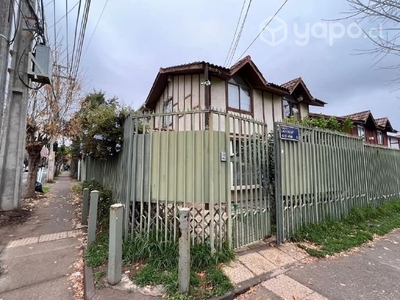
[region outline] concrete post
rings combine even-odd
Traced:
[[[11,29],[13,21],[13,14],[11,9],[10,11],[10,5],[14,3],[10,1],[1,1],[0,4],[0,137],[3,130],[2,124],[3,122],[3,114],[5,102],[6,98],[5,99],[6,84],[8,63],[9,61],[9,52],[10,46],[9,42]]]
[[[95,241],[96,235],[97,213],[97,212],[99,193],[97,190],[93,190],[90,194],[90,203],[89,214],[88,235],[87,245],[88,247]]]
[[[189,221],[189,214],[190,208],[180,208],[179,211],[180,230],[179,245],[179,253],[178,272],[179,290],[181,293],[185,293],[189,291],[190,281],[190,247],[189,230],[190,226]]]
[[[88,188],[84,188],[83,191],[83,196],[82,209],[81,224],[83,225],[87,225],[87,221],[89,210],[89,190]]]
[[[27,4],[34,6],[33,0],[20,1],[19,5],[18,30],[16,34],[14,43],[8,95],[7,105],[3,111],[2,131],[0,143],[0,210],[12,210],[21,208],[22,174],[22,168],[25,143],[28,103],[28,97],[29,91],[25,84],[29,82],[27,71],[29,63],[28,54],[31,50],[31,46],[33,38],[33,32],[26,28],[33,24],[26,24],[25,20],[29,21],[34,19],[30,10]]]
[[[110,210],[109,240],[109,247],[108,270],[107,279],[108,283],[113,285],[118,283],[121,281],[122,263],[122,245],[123,241],[122,236],[123,212],[123,204],[120,203],[111,205]]]

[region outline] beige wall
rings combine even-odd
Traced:
[[[205,105],[204,100],[204,85],[199,84],[204,81],[204,76],[201,74],[196,74],[194,75],[180,75],[172,76],[158,102],[155,109],[155,113],[163,113],[164,103],[171,98],[173,102],[173,112],[193,111],[194,110],[204,109]],[[171,129],[188,130],[197,130],[204,125],[204,120],[200,118],[198,114],[195,115],[188,114],[184,116],[175,115],[173,116]],[[163,122],[161,118],[157,118],[155,126],[156,128],[160,127]]]
[[[301,118],[304,118],[308,116],[309,114],[309,105],[308,105],[304,103],[300,103],[300,114]]]
[[[203,73],[194,75],[177,75],[172,77],[159,100],[155,111],[159,113],[163,112],[163,106],[165,101],[172,97],[173,103],[173,112],[197,110],[205,108],[205,86],[200,83],[205,81]],[[253,90],[253,119],[266,123],[268,127],[268,131],[272,131],[274,122],[279,122],[283,120],[282,101],[282,97],[271,93],[258,90]],[[211,82],[211,108],[226,112],[226,85],[225,81],[219,78],[212,76],[210,80]],[[179,130],[197,130],[203,127],[204,121],[197,116],[193,117],[189,116],[182,117],[174,116],[173,121],[173,128],[179,126]],[[309,109],[307,104],[301,103],[300,108],[301,117],[303,118],[309,115]],[[223,126],[225,125],[219,122],[214,122],[214,128],[219,123]],[[192,118],[198,118],[195,120]]]

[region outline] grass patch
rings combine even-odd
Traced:
[[[163,235],[153,233],[148,236],[138,237],[125,243],[123,247],[123,256],[125,265],[137,262],[142,262],[146,264],[140,271],[136,273],[132,279],[141,286],[162,284],[167,292],[169,299],[206,299],[215,296],[223,295],[234,288],[227,277],[220,268],[220,264],[234,259],[234,253],[226,245],[219,251],[212,255],[209,245],[203,244],[196,244],[191,246],[191,265],[190,288],[189,294],[183,295],[178,292],[178,261],[179,253],[177,241],[163,241]]]
[[[108,232],[104,232],[97,236],[96,240],[87,250],[85,254],[86,261],[89,266],[92,267],[97,267],[102,265],[106,263],[108,259],[109,241],[109,239]]]
[[[82,194],[83,188],[82,183],[77,183],[73,185],[72,184],[72,189],[73,193],[77,196],[82,196]]]
[[[43,186],[42,189],[44,193],[45,194],[49,193],[51,189],[51,187],[46,185],[47,186]]]
[[[140,236],[130,240],[123,244],[123,265],[130,265],[135,264],[144,265],[132,276],[135,283],[141,286],[152,285],[163,285],[165,289],[169,299],[183,300],[194,299],[205,299],[222,295],[226,293],[234,288],[229,279],[220,268],[221,264],[231,261],[235,256],[234,252],[226,245],[219,251],[212,255],[209,245],[203,244],[196,244],[191,246],[191,263],[190,292],[184,295],[179,293],[178,289],[179,285],[178,278],[178,264],[179,250],[177,241],[163,241],[164,235],[152,233],[148,236]],[[85,253],[86,259],[89,266],[94,267],[98,267],[103,265],[107,262],[108,256],[108,235],[102,233]]]
[[[328,220],[318,224],[310,224],[303,227],[292,236],[292,241],[299,242],[305,242],[312,243],[315,247],[308,247],[307,244],[300,244],[310,255],[320,257],[348,250],[354,247],[359,246],[373,239],[375,235],[383,236],[392,230],[400,227],[400,200],[396,200],[382,205],[376,208],[369,207],[363,208],[356,207],[352,209],[349,215],[338,221]]]

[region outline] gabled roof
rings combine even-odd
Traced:
[[[381,118],[375,119],[376,124],[383,129],[388,132],[397,133],[398,131],[393,128],[388,118],[386,117]]]
[[[281,85],[283,87],[288,89],[291,95],[295,92],[297,88],[302,88],[303,91],[309,99],[310,100],[306,102],[309,104],[315,106],[323,106],[327,103],[325,102],[320,100],[312,96],[312,95],[304,82],[301,77],[300,77],[293,79]]]
[[[372,116],[371,111],[370,110],[364,111],[351,114],[343,116],[349,118],[353,121],[359,121],[365,123],[366,123],[369,117]]]
[[[234,64],[232,67],[228,68],[204,61],[200,61],[163,68],[160,69],[147,98],[142,108],[154,109],[155,106],[168,83],[169,76],[176,75],[203,74],[207,67],[209,74],[223,79],[227,79],[239,72],[245,74],[246,78],[254,88],[274,93],[282,96],[290,94],[287,89],[279,85],[266,81],[262,74],[252,60],[250,56],[246,56],[246,57]]]

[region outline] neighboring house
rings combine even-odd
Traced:
[[[321,114],[311,113],[309,115],[310,117],[315,118],[321,117],[326,118],[334,117],[340,122],[344,122],[348,118],[353,122],[354,126],[352,130],[348,132],[350,135],[362,137],[366,143],[374,145],[378,145],[383,146],[390,147],[391,143],[389,142],[389,138],[388,133],[398,133],[392,126],[388,118],[381,118],[375,119],[372,114],[370,110],[365,111],[343,116],[334,116]]]
[[[281,86],[267,81],[248,55],[231,67],[227,68],[206,62],[196,62],[160,69],[147,98],[141,109],[161,113],[213,108],[225,112],[230,112],[250,117],[267,124],[269,130],[272,130],[274,121],[280,121],[286,117],[293,115],[301,119],[308,115],[310,105],[323,107],[325,103],[313,97],[300,77]],[[163,125],[174,127],[172,118],[166,118]]]
[[[370,110],[361,112],[344,116],[342,117],[346,118],[350,118],[353,122],[355,126],[350,133],[351,135],[363,137],[365,142],[369,144],[375,145],[379,145],[389,147],[388,138],[388,133],[397,133],[397,131],[393,129],[388,118],[382,118],[374,119],[374,118]]]

